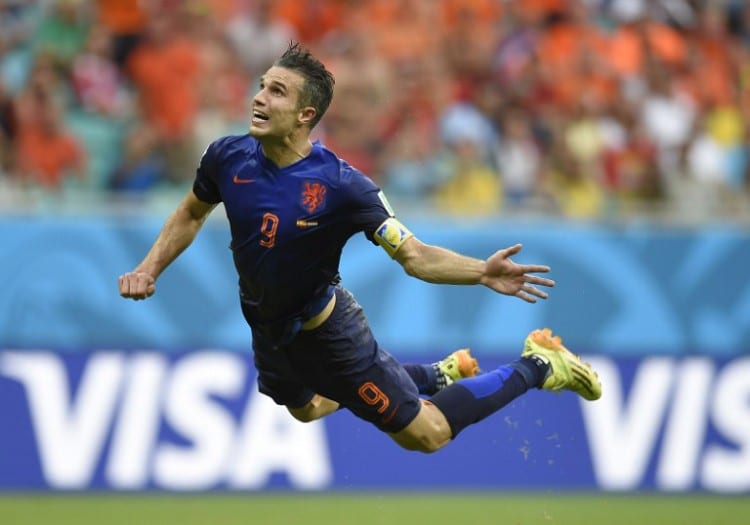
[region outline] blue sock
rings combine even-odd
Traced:
[[[420,394],[425,395],[432,395],[439,391],[437,373],[433,365],[421,364],[405,364],[404,367],[416,385]]]
[[[549,365],[536,359],[522,358],[520,360],[499,367],[494,371],[456,382],[432,396],[429,401],[443,412],[451,428],[453,439],[464,428],[485,418],[497,411],[531,388],[540,386],[546,376]]]

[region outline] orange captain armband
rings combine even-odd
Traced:
[[[376,230],[374,234],[374,238],[379,245],[384,248],[389,255],[393,257],[400,247],[411,237],[413,237],[413,233],[404,226],[394,217],[390,217],[383,222]]]

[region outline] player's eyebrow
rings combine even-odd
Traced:
[[[280,88],[285,92],[288,90],[287,85],[283,82],[279,80],[275,79],[270,79],[266,85],[266,78],[265,76],[261,76],[259,82],[260,86],[271,85],[275,85],[275,86]]]

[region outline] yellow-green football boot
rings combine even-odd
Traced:
[[[553,335],[550,329],[546,328],[539,330],[533,330],[526,339],[522,357],[538,356],[549,362],[550,370],[542,385],[543,389],[552,391],[571,390],[587,400],[596,400],[600,398],[602,393],[602,386],[597,374],[592,368],[590,364],[582,361],[579,356],[573,353],[563,346],[561,337]]]
[[[475,376],[480,372],[478,361],[471,356],[470,349],[464,348],[455,351],[445,358],[434,365],[438,371],[442,374],[445,379],[445,386],[449,385],[458,380]]]

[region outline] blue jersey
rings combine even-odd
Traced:
[[[243,313],[253,329],[254,336],[261,335],[272,343],[284,343],[295,335],[302,322],[319,312],[333,294],[333,286],[339,281],[339,263],[343,246],[352,235],[361,231],[374,243],[373,235],[378,226],[391,216],[380,191],[373,181],[316,141],[308,156],[291,165],[279,168],[266,158],[258,141],[250,135],[224,137],[211,143],[201,159],[193,189],[199,199],[208,203],[223,202],[231,230],[231,247],[240,282]]]

